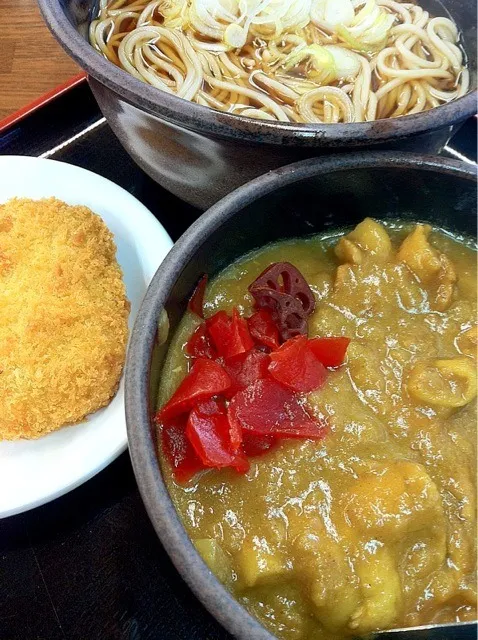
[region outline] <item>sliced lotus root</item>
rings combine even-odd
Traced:
[[[254,287],[250,291],[256,302],[256,307],[270,311],[273,319],[278,328],[281,340],[285,341],[295,336],[307,334],[307,317],[300,301],[289,294],[266,287]]]
[[[252,289],[259,287],[263,288],[266,287],[273,290],[287,294],[297,299],[301,304],[306,315],[310,315],[313,311],[315,307],[315,300],[312,292],[306,280],[297,268],[288,262],[278,262],[272,264],[262,272],[259,276],[249,287],[249,292],[253,293]]]
[[[271,265],[261,273],[259,277],[249,286],[249,291],[256,301],[256,307],[270,311],[278,328],[282,342],[294,336],[307,334],[307,318],[313,311],[315,307],[315,300],[308,284],[298,269],[288,262],[279,262]]]

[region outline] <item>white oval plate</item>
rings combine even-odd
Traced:
[[[101,216],[114,235],[117,248],[117,259],[123,271],[127,294],[131,307],[129,322],[130,331],[150,280],[172,245],[171,239],[157,219],[142,204],[126,191],[108,180],[82,168],[52,160],[18,156],[2,156],[0,160],[0,204],[15,196],[36,199],[53,196],[73,205],[85,205]],[[0,441],[0,517],[10,516],[43,504],[66,493],[95,475],[126,449],[127,443],[124,409],[124,382],[122,378],[117,395],[108,406],[89,416],[85,422],[60,429],[37,440]]]

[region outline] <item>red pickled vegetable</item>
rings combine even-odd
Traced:
[[[206,325],[215,347],[221,357],[228,359],[250,350],[255,345],[250,335],[246,320],[241,318],[236,308],[234,307],[231,319],[224,311],[220,311],[210,318],[206,320]]]
[[[225,311],[218,311],[212,316],[206,319],[206,327],[215,345],[222,344],[229,338],[230,332],[230,319],[228,315]]]
[[[295,336],[307,334],[307,317],[300,302],[293,297],[287,294],[267,288],[256,288],[251,290],[251,294],[255,297],[256,307],[270,312],[279,332],[280,340],[285,341]]]
[[[186,429],[186,434],[194,450],[204,466],[217,468],[232,467],[241,473],[248,470],[249,464],[243,453],[234,451],[232,446],[228,418],[225,412],[221,410],[220,406],[214,407],[214,401],[201,402],[190,412]]]
[[[208,282],[208,278],[207,274],[204,274],[198,283],[194,292],[189,301],[188,305],[188,309],[200,317],[204,318],[203,308],[204,296],[206,287]]]
[[[217,357],[217,353],[214,347],[207,331],[206,324],[202,322],[197,328],[190,338],[186,345],[186,353],[192,357],[197,358],[203,358],[214,359]]]
[[[273,350],[277,349],[279,346],[279,332],[272,315],[267,309],[260,309],[247,319],[247,321],[250,333],[255,342],[266,346]]]
[[[185,415],[173,419],[165,423],[160,423],[162,449],[165,455],[170,462],[175,480],[183,484],[193,477],[196,473],[204,468],[204,466],[194,450],[185,433],[187,418]]]
[[[202,358],[198,358],[171,398],[163,407],[158,414],[160,420],[165,421],[176,416],[190,411],[199,401],[207,399],[225,392],[231,385],[231,380],[229,376],[221,365],[215,361]]]
[[[271,265],[261,273],[259,277],[248,287],[249,291],[255,300],[257,308],[267,310],[271,312],[273,319],[279,330],[280,338],[284,341],[298,335],[305,335],[307,331],[307,318],[315,308],[315,300],[308,284],[298,269],[288,262],[279,262]]]
[[[324,366],[315,356],[310,348],[308,339],[304,336],[301,336],[291,339],[286,342],[276,351],[270,354],[271,363],[269,366],[269,372],[276,380],[293,391],[300,393],[307,393],[321,387],[324,383],[327,376],[327,371]]]
[[[216,398],[213,398],[199,402],[196,406],[196,408],[199,408],[201,414],[208,416],[221,414],[222,415],[226,415],[226,408],[224,400]]]
[[[264,435],[260,436],[255,434],[251,434],[246,431],[243,433],[242,450],[247,457],[255,457],[264,454],[277,444],[277,440],[272,436]]]
[[[231,396],[250,385],[258,379],[268,376],[268,369],[270,362],[270,356],[264,352],[255,348],[251,350],[234,357],[227,360],[224,366],[232,381],[231,387],[228,391],[226,395]]]
[[[310,348],[318,360],[326,367],[337,367],[343,364],[350,339],[345,337],[326,337],[322,338],[314,338],[309,341]]]
[[[198,404],[196,408],[200,407],[200,413],[207,416],[219,415],[227,416],[227,410],[224,401],[218,399],[212,398]],[[238,451],[242,442],[243,437],[242,430],[237,424],[233,425],[228,423],[227,426],[228,435],[230,446],[230,450],[234,452]]]
[[[238,335],[240,339],[244,349],[246,351],[254,347],[254,342],[250,334],[247,322],[244,318],[241,317],[236,307],[232,312],[232,319],[231,323],[233,328],[233,333]]]
[[[233,397],[228,408],[228,414],[231,425],[238,424],[244,431],[259,435],[272,435],[278,438],[298,438],[319,439],[324,437],[326,432],[326,423],[312,418],[305,410],[296,394],[271,378],[265,378],[257,381]]]
[[[263,271],[249,287],[249,291],[254,295],[252,289],[259,288],[267,288],[279,292],[287,294],[297,299],[300,303],[305,314],[310,315],[315,307],[315,299],[311,290],[307,282],[299,270],[293,264],[286,262],[278,262],[272,264]]]

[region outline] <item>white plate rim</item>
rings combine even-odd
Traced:
[[[159,258],[156,262],[151,256],[141,256],[141,266],[148,285],[158,267],[173,245],[171,238],[157,218],[136,198],[122,187],[112,181],[89,170],[69,163],[56,160],[31,156],[9,155],[0,155],[0,205],[15,195],[2,195],[9,189],[1,184],[8,180],[8,175],[21,170],[23,179],[28,181],[28,175],[39,169],[48,173],[53,169],[52,175],[56,175],[56,181],[61,177],[75,177],[82,182],[86,181],[95,194],[102,186],[116,193],[124,204],[124,208],[134,211],[135,219],[147,227],[149,241],[156,240],[158,244],[158,254]],[[56,489],[34,499],[16,504],[6,508],[0,506],[0,519],[22,513],[52,501],[80,486],[105,468],[127,449],[127,441],[124,411],[124,370],[120,388],[117,393],[123,397],[122,424],[124,435],[120,442],[107,453],[100,462],[88,468],[86,464],[83,473],[73,475],[69,481],[63,482]],[[100,211],[95,209],[93,199],[85,195],[84,199],[76,197],[70,199],[70,204],[84,204],[103,217]],[[54,188],[37,197],[56,197],[63,199]],[[16,193],[17,197],[30,197],[27,189],[22,193]],[[129,344],[134,316],[129,318],[130,334],[128,340]],[[101,196],[98,200],[97,209],[101,208]],[[82,424],[73,426],[81,428]],[[137,244],[138,235],[134,239]],[[0,446],[5,443],[0,440]],[[107,411],[108,407],[102,410]]]

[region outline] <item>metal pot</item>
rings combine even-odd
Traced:
[[[44,17],[53,33],[66,50],[89,74],[91,88],[107,121],[127,151],[145,172],[175,195],[204,210],[238,186],[267,171],[297,160],[332,152],[360,148],[394,149],[436,153],[444,146],[462,122],[476,112],[476,91],[472,90],[462,98],[423,113],[398,118],[351,124],[303,125],[255,120],[213,110],[168,94],[138,80],[105,59],[90,46],[87,40],[88,25],[97,3],[93,0],[38,0]],[[443,15],[447,10],[461,29],[471,69],[471,86],[476,88],[476,3],[468,0],[449,0],[446,11],[436,0],[421,0],[432,12]]]
[[[170,339],[186,309],[187,302],[199,278],[205,273],[213,276],[246,252],[282,238],[295,237],[353,225],[369,215],[378,219],[397,218],[428,221],[435,225],[469,235],[476,234],[476,176],[473,167],[455,161],[409,154],[398,156],[382,152],[340,155],[302,161],[271,172],[237,189],[201,216],[177,242],[153,278],[135,323],[126,364],[126,414],[130,452],[137,481],[150,518],[164,546],[183,577],[206,607],[239,640],[272,640],[272,636],[240,606],[211,573],[194,548],[174,508],[160,470],[155,432],[151,419],[156,399],[159,377]],[[404,632],[408,639],[465,640],[477,637],[474,625],[462,624],[448,627],[436,626],[430,631]],[[389,637],[399,640],[401,636],[394,630]]]

